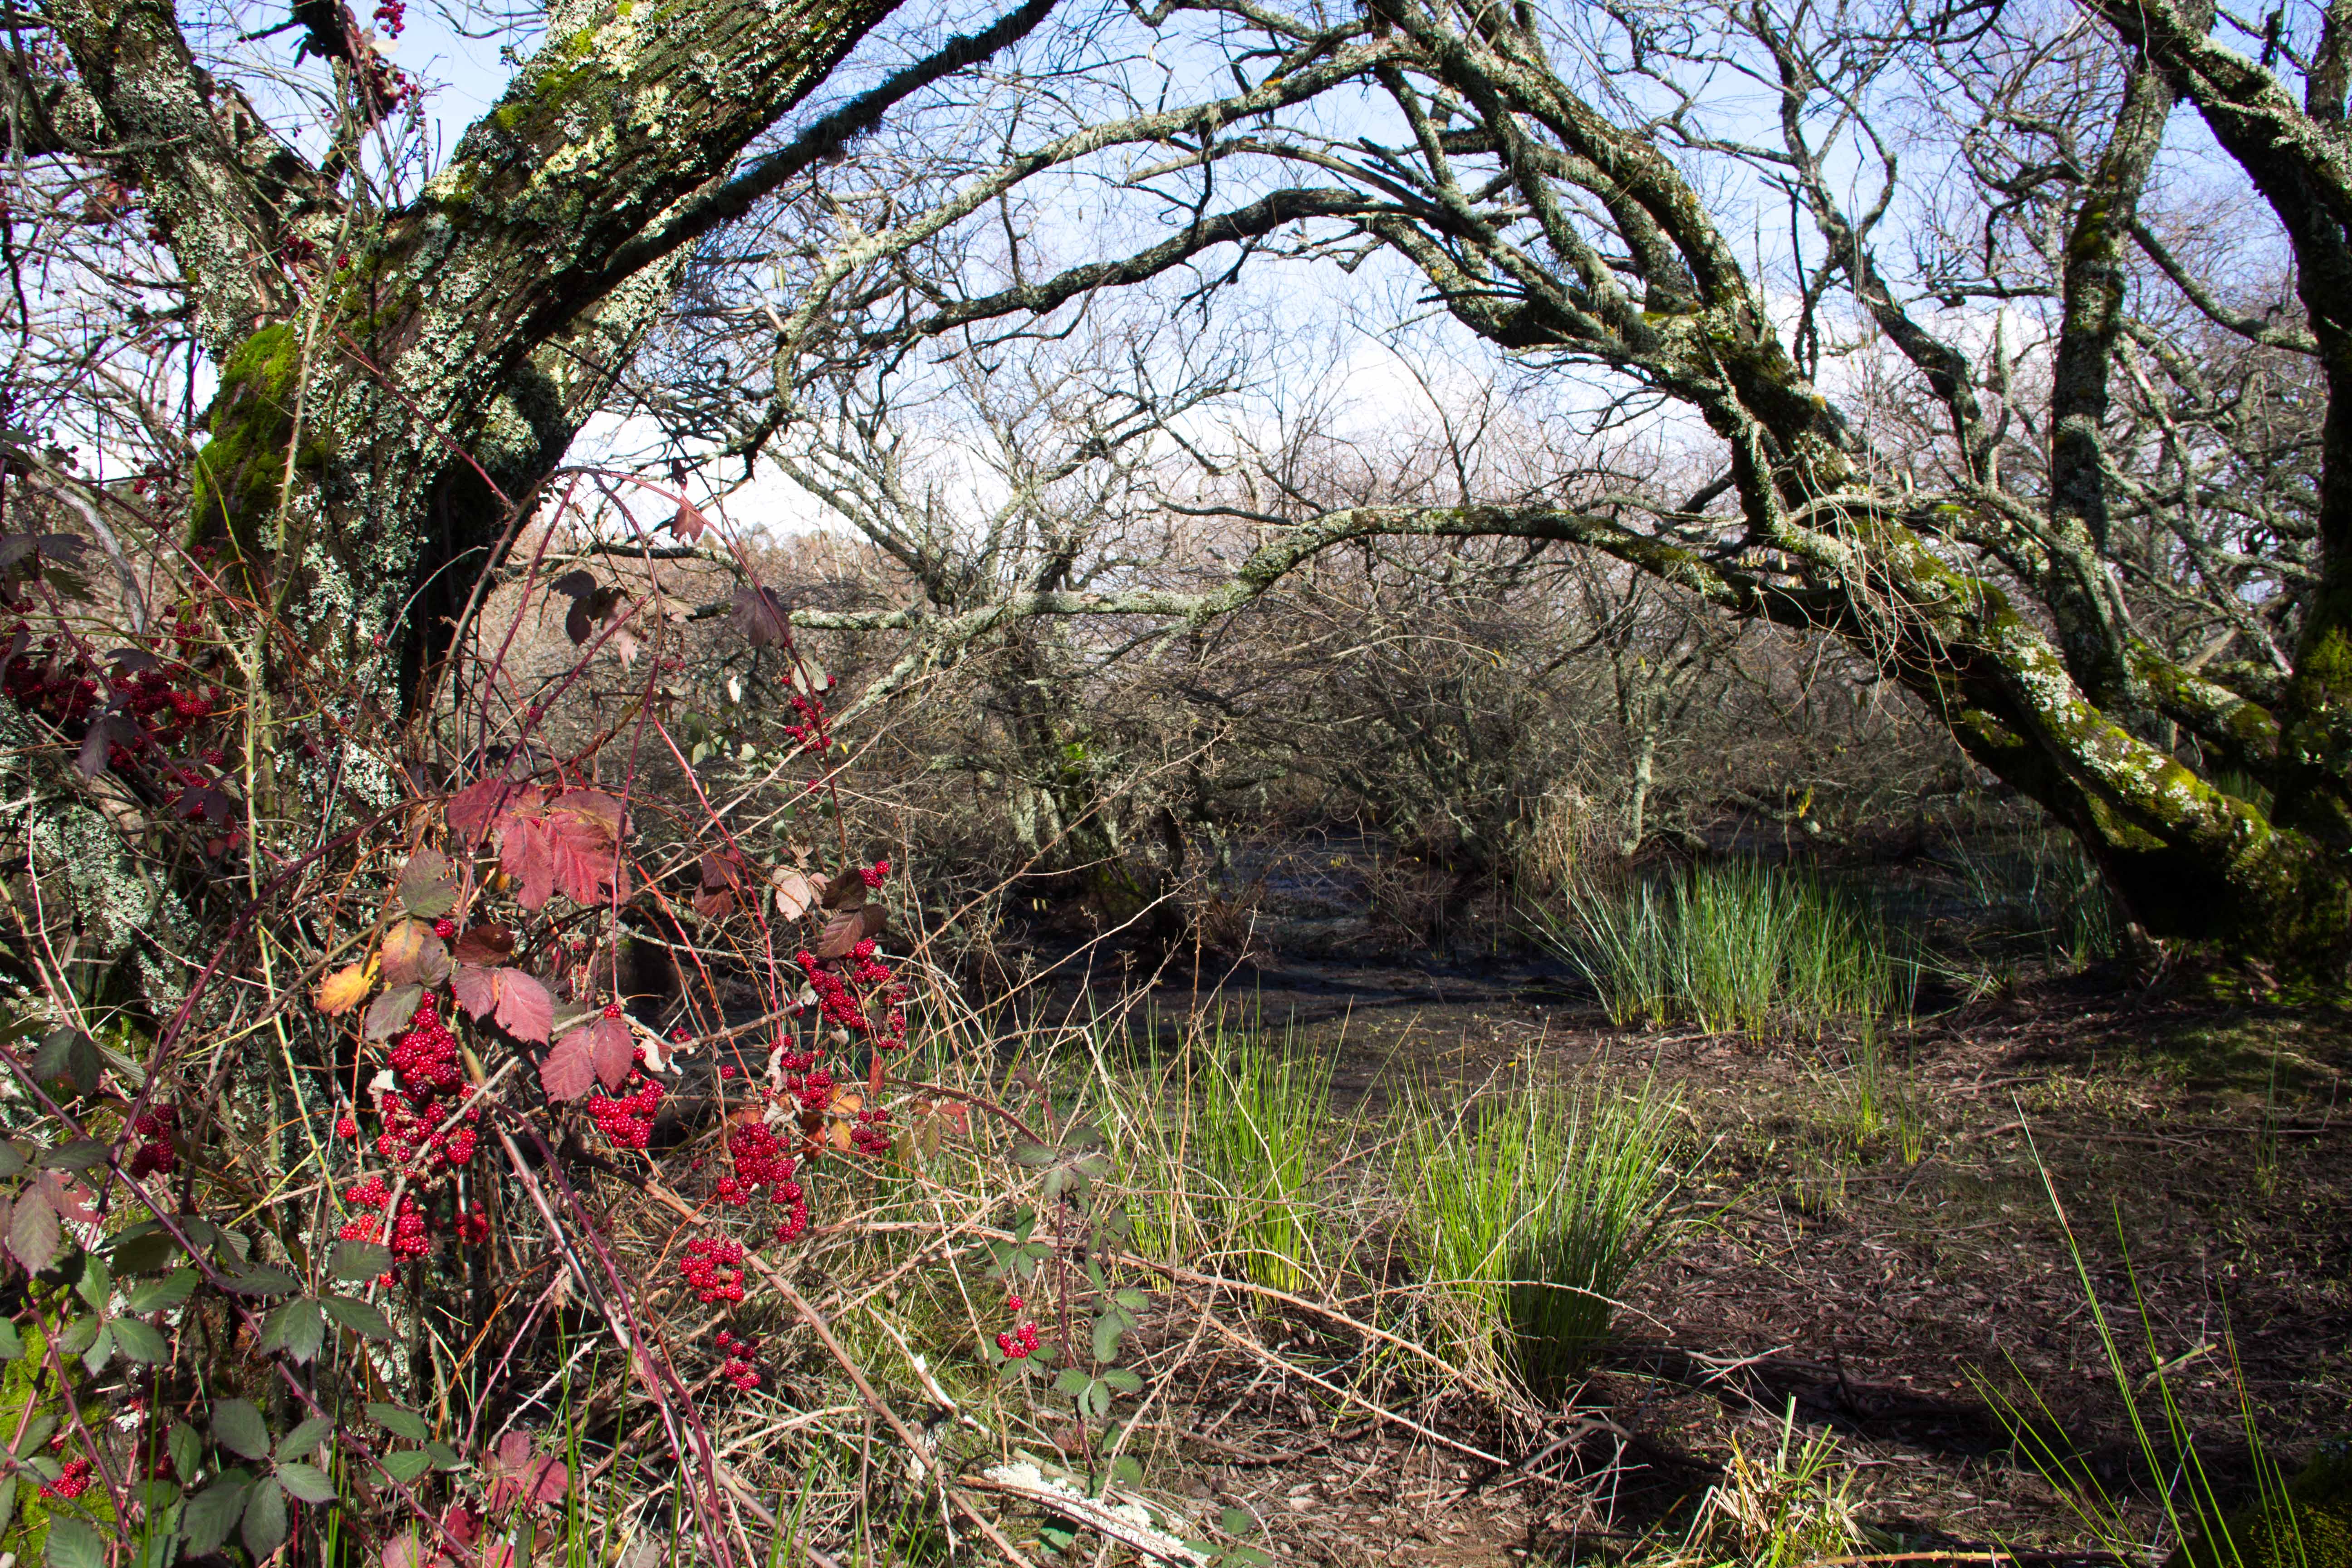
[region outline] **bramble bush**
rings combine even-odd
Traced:
[[[803,1255],[913,1182],[946,1142],[965,1141],[1010,1173],[989,1194],[929,1188],[991,1243],[997,1300],[969,1302],[977,1361],[1097,1427],[1143,1387],[1119,1351],[1146,1299],[1108,1265],[1126,1236],[1097,1135],[1039,1092],[1022,1105],[911,1072],[925,996],[891,935],[907,878],[887,855],[855,851],[835,691],[747,553],[674,485],[588,469],[559,475],[512,517],[501,555],[431,667],[406,689],[369,638],[303,633],[283,617],[263,565],[170,534],[163,478],[100,493],[144,547],[122,590],[92,585],[80,533],[42,525],[37,499],[9,494],[0,636],[9,795],[26,803],[22,860],[10,868],[0,1170],[1,1544],[62,1567],[207,1557],[427,1566],[520,1563],[579,1522],[594,1473],[620,1456],[615,1408],[642,1408],[679,1465],[667,1525],[686,1552],[717,1563],[763,1559],[811,1501],[749,1485],[713,1436],[713,1410],[776,1383],[778,1335],[813,1336],[907,1454],[912,1506],[1019,1556],[936,1458],[933,1436],[890,1410],[809,1293]],[[791,715],[770,744],[717,734],[714,682],[743,710]],[[572,1369],[588,1341],[622,1363],[632,1392],[581,1394]]]

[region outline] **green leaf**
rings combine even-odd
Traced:
[[[118,1274],[127,1275],[155,1272],[166,1268],[180,1252],[178,1242],[158,1225],[149,1222],[120,1235],[108,1251],[111,1265]]]
[[[58,1427],[58,1420],[53,1415],[37,1415],[28,1423],[11,1451],[20,1456],[29,1456],[38,1453]]]
[[[298,1461],[280,1463],[276,1473],[278,1483],[296,1499],[306,1503],[321,1504],[333,1501],[338,1495],[336,1486],[326,1474],[312,1465]]]
[[[63,1078],[69,1080],[78,1094],[88,1095],[96,1091],[102,1064],[94,1042],[87,1035],[69,1027],[60,1027],[47,1034],[34,1058],[33,1075],[46,1083]]]
[[[194,1269],[183,1268],[162,1279],[143,1281],[125,1290],[126,1308],[130,1311],[142,1314],[183,1303],[190,1298],[200,1279]]]
[[[13,1476],[0,1476],[0,1535],[5,1535],[15,1515],[18,1493],[18,1483]]]
[[[320,1303],[327,1315],[342,1327],[365,1337],[389,1341],[395,1338],[394,1331],[382,1311],[371,1303],[352,1298],[327,1297]]]
[[[403,1483],[412,1482],[432,1467],[428,1456],[415,1450],[405,1450],[382,1458],[381,1462],[383,1469],[395,1479]]]
[[[1090,1256],[1087,1260],[1086,1267],[1089,1283],[1097,1293],[1106,1292],[1108,1288],[1098,1258]]]
[[[1122,1367],[1109,1367],[1101,1373],[1102,1383],[1118,1392],[1131,1394],[1139,1393],[1143,1386],[1143,1378],[1132,1369]]]
[[[64,1325],[56,1337],[55,1343],[61,1356],[80,1354],[94,1342],[100,1321],[96,1316],[86,1316],[71,1320]]]
[[[35,1163],[43,1169],[82,1171],[90,1169],[103,1163],[106,1152],[104,1145],[93,1140],[77,1140],[53,1149],[43,1150]]]
[[[1012,1157],[1015,1163],[1026,1168],[1040,1169],[1051,1165],[1060,1157],[1057,1150],[1036,1143],[1024,1143],[1016,1146],[1012,1152]]]
[[[318,1416],[303,1420],[277,1445],[274,1455],[281,1461],[296,1459],[311,1454],[334,1430],[335,1423],[331,1417]]]
[[[429,1427],[418,1415],[397,1405],[383,1403],[367,1403],[363,1410],[370,1419],[399,1436],[416,1441],[425,1441],[429,1436]]]
[[[1148,1304],[1148,1298],[1142,1290],[1132,1288],[1119,1289],[1112,1299],[1121,1308],[1129,1311],[1138,1313],[1141,1312]]]
[[[44,1557],[49,1568],[104,1568],[105,1552],[103,1541],[96,1528],[83,1520],[68,1515],[51,1513]]]
[[[256,1405],[242,1398],[221,1401],[214,1407],[212,1434],[216,1444],[241,1458],[258,1460],[268,1457],[270,1446],[266,1423]]]
[[[1039,1526],[1040,1541],[1057,1553],[1068,1553],[1076,1544],[1078,1536],[1076,1528],[1055,1521],[1048,1521]]]
[[[108,1326],[117,1349],[129,1360],[146,1364],[155,1364],[164,1361],[168,1354],[168,1344],[161,1331],[139,1319],[126,1316],[114,1319]]]
[[[238,1469],[225,1473],[214,1485],[189,1499],[183,1509],[181,1527],[190,1556],[205,1556],[215,1552],[226,1540],[246,1508],[251,1479]]]
[[[26,1156],[18,1144],[13,1142],[0,1142],[0,1178],[14,1177],[26,1168]]]
[[[203,1440],[194,1429],[184,1421],[175,1421],[166,1436],[166,1452],[175,1472],[183,1483],[192,1483],[199,1471],[203,1457]]]
[[[437,1441],[427,1441],[421,1449],[436,1468],[445,1470],[453,1470],[463,1467],[466,1461],[452,1447]]]
[[[1090,1385],[1081,1403],[1090,1405],[1094,1415],[1098,1418],[1108,1416],[1113,1399],[1112,1391],[1105,1384],[1098,1382]]]
[[[103,1258],[92,1254],[86,1254],[82,1257],[80,1276],[75,1284],[75,1290],[94,1312],[103,1313],[111,1294],[111,1279]]]
[[[1140,1460],[1131,1454],[1121,1454],[1114,1460],[1110,1469],[1109,1479],[1112,1483],[1128,1486],[1140,1486],[1145,1479],[1145,1472]]]
[[[1239,1535],[1252,1532],[1255,1528],[1255,1521],[1253,1516],[1244,1510],[1234,1507],[1225,1507],[1220,1514],[1220,1527],[1228,1535]]]
[[[24,1355],[24,1346],[14,1320],[0,1317],[0,1360],[18,1360]]]
[[[1083,1395],[1093,1381],[1085,1371],[1076,1367],[1070,1367],[1063,1370],[1055,1378],[1054,1386],[1057,1392],[1073,1396]]]
[[[1092,1345],[1094,1358],[1098,1363],[1116,1361],[1119,1341],[1126,1327],[1112,1316],[1106,1315],[1095,1321]]]
[[[347,1281],[370,1279],[392,1270],[394,1260],[388,1248],[377,1244],[345,1240],[335,1248],[331,1262],[331,1270],[337,1279]]]
[[[265,1297],[290,1293],[299,1289],[300,1281],[289,1272],[268,1266],[256,1266],[246,1268],[229,1279],[226,1289],[239,1294]]]
[[[244,1513],[241,1538],[257,1563],[273,1553],[286,1540],[289,1531],[285,1492],[274,1479],[265,1479],[257,1482]]]
[[[102,1372],[115,1353],[116,1344],[111,1323],[105,1323],[100,1325],[87,1349],[81,1352],[81,1358],[87,1370],[93,1377]]]
[[[264,1352],[281,1350],[297,1363],[307,1363],[317,1355],[324,1343],[325,1321],[319,1302],[304,1297],[283,1304],[267,1317],[257,1346]]]

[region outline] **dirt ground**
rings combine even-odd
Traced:
[[[1570,1405],[1512,1429],[1434,1389],[1413,1410],[1431,1431],[1507,1461],[1499,1467],[1371,1420],[1246,1363],[1207,1383],[1170,1425],[1202,1497],[1251,1510],[1286,1559],[1335,1563],[1497,1564],[1598,1560],[1694,1505],[1734,1449],[1772,1450],[1784,1432],[1833,1434],[1881,1553],[2000,1546],[2065,1555],[2083,1537],[2051,1488],[2012,1458],[1983,1391],[2040,1391],[2088,1473],[2120,1496],[2149,1497],[2052,1198],[2054,1190],[2118,1334],[2138,1336],[2134,1279],[2161,1353],[2180,1356],[2200,1447],[2226,1487],[2249,1476],[2226,1357],[2232,1343],[2273,1456],[2293,1464],[2321,1437],[2352,1431],[2352,1026],[2341,1012],[2222,1004],[2187,985],[2137,989],[2115,977],[2048,981],[1947,1010],[1883,1037],[1878,1125],[1863,1117],[1845,1042],[1614,1031],[1540,963],[1448,970],[1333,959],[1163,984],[1157,1001],[1164,1030],[1188,1007],[1231,1006],[1337,1057],[1342,1103],[1379,1102],[1405,1075],[1436,1073],[1465,1085],[1524,1071],[1659,1080],[1686,1110],[1691,1234],[1633,1289],[1622,1341]]]

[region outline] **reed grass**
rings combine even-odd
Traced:
[[[1630,1097],[1556,1087],[1532,1087],[1444,1110],[1426,1091],[1412,1098],[1397,1187],[1405,1199],[1433,1307],[1430,1329],[1440,1352],[1466,1368],[1500,1372],[1537,1398],[1553,1400],[1567,1393],[1610,1332],[1623,1285],[1673,1237],[1672,1100],[1649,1089]]]
[[[1809,873],[1748,863],[1697,866],[1666,881],[1639,881],[1613,891],[1587,888],[1564,912],[1538,915],[1538,934],[1588,978],[1612,1023],[1622,1027],[1695,1021],[1709,1030],[1759,1033],[1791,1026],[1817,1030],[1835,1018],[1881,1016],[1906,1012],[1916,983],[1917,964],[1897,954],[1895,938],[1879,920]]]

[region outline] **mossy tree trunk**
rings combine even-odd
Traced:
[[[55,0],[42,9],[75,65],[75,79],[48,85],[47,132],[61,147],[102,160],[137,188],[183,272],[198,335],[220,373],[196,465],[190,531],[236,563],[245,585],[314,647],[351,671],[377,671],[390,718],[422,687],[512,509],[562,456],[666,300],[684,247],[830,151],[858,126],[835,116],[799,141],[739,167],[744,150],[812,89],[893,0],[615,0],[552,9],[546,41],[414,201],[389,209],[355,197],[348,167],[373,115],[351,110],[339,154],[323,168],[299,156],[235,89],[199,68],[164,0]],[[859,106],[877,113],[887,89]]]

